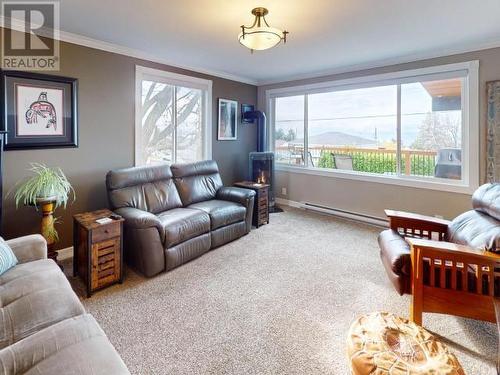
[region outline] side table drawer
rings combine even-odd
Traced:
[[[94,243],[102,241],[111,238],[120,236],[120,224],[119,222],[116,222],[108,224],[95,228],[92,232],[92,243]]]

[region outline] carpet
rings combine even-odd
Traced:
[[[133,374],[349,374],[345,341],[350,322],[362,314],[382,309],[407,318],[409,309],[409,297],[400,297],[389,282],[378,255],[377,235],[380,228],[293,209],[287,209],[282,213],[272,215],[270,224],[253,231],[247,236],[210,252],[195,260],[172,271],[147,279],[126,268],[125,282],[97,293],[89,299],[81,299],[87,311],[94,315]],[[435,314],[424,314],[424,326],[441,338],[457,356],[467,374],[480,375],[494,374],[498,335],[494,324]]]

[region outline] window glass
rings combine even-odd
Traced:
[[[275,149],[275,159],[277,163],[297,165],[304,165],[305,160],[304,155],[304,95],[299,96],[281,97],[275,99],[274,127],[275,131],[274,135]]]
[[[320,168],[349,170],[361,172],[384,174],[395,174],[397,165],[396,151],[397,147],[397,85],[376,87],[312,94],[308,96],[308,153],[310,166]]]
[[[141,142],[138,148],[141,164],[151,164],[161,162],[166,162],[170,163],[174,161],[173,156],[173,130],[174,126],[172,117],[174,90],[174,86],[148,80],[142,80],[142,101]]]
[[[203,138],[202,115],[202,94],[201,90],[177,87],[177,126],[176,139],[177,153],[176,161],[184,163],[197,161],[203,159]]]
[[[401,174],[408,175],[430,177],[435,177],[460,180],[462,176],[462,110],[461,105],[462,78],[440,80],[419,82],[401,85]]]
[[[136,164],[140,165],[157,163],[192,162],[204,159],[204,126],[206,126],[203,111],[204,90],[171,85],[150,79],[142,79],[141,84],[141,127],[137,130],[136,139],[138,143],[136,147]]]

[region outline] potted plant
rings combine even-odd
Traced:
[[[21,203],[41,208],[43,216],[41,226],[41,233],[47,241],[49,257],[56,260],[57,256],[53,248],[59,237],[54,225],[58,221],[53,216],[53,212],[57,207],[62,206],[65,208],[71,195],[75,201],[75,193],[73,188],[63,172],[60,168],[51,168],[39,163],[30,163],[31,167],[28,170],[33,173],[33,176],[27,178],[16,185],[16,190],[14,195],[16,207]]]

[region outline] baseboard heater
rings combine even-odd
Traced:
[[[383,227],[388,227],[388,220],[378,217],[355,212],[344,210],[339,209],[307,202],[300,202],[300,208],[332,215],[336,216],[350,219],[367,223]]]

